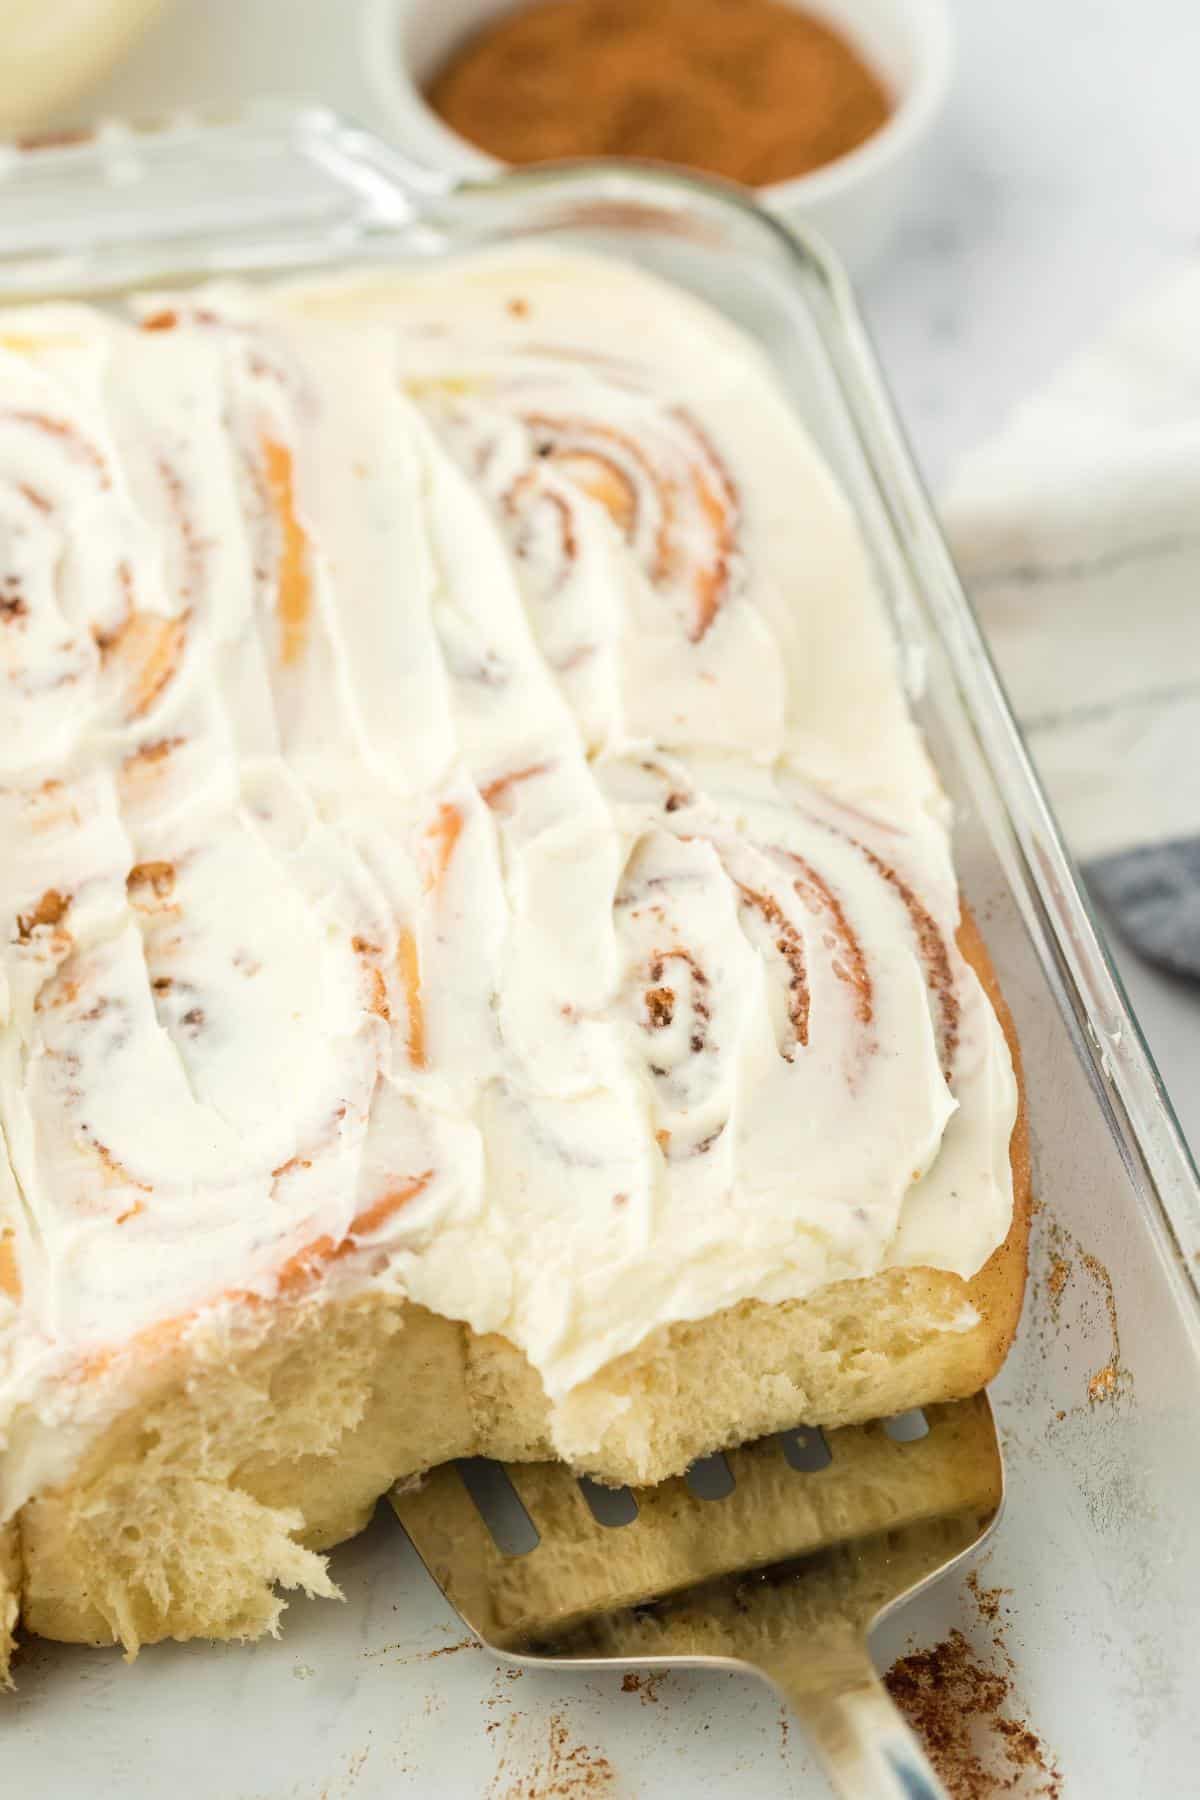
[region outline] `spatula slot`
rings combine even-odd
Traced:
[[[887,1436],[896,1442],[901,1444],[919,1441],[928,1434],[929,1424],[923,1411],[919,1408],[910,1410],[894,1416],[884,1421],[884,1430]]]
[[[579,1489],[593,1517],[600,1526],[611,1528],[624,1527],[634,1522],[638,1515],[638,1506],[634,1495],[628,1487],[613,1488],[597,1483],[586,1477],[580,1477],[578,1483]]]
[[[694,1497],[706,1501],[726,1499],[734,1490],[735,1480],[725,1456],[720,1452],[692,1463],[685,1476],[686,1484]]]
[[[798,1472],[815,1473],[828,1466],[832,1460],[832,1455],[822,1430],[818,1428],[798,1428],[778,1434],[778,1441],[782,1448],[785,1459],[790,1467]]]
[[[456,1468],[471,1499],[501,1554],[511,1557],[523,1556],[535,1549],[539,1542],[539,1534],[505,1469],[500,1463],[484,1458],[464,1458],[457,1461]]]

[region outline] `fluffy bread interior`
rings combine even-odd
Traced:
[[[551,1456],[546,1399],[536,1373],[516,1348],[391,1295],[372,1291],[349,1299],[284,1303],[231,1344],[205,1339],[175,1352],[147,1375],[147,1389],[93,1446],[66,1486],[35,1497],[0,1534],[0,1679],[8,1668],[15,1627],[61,1641],[138,1646],[166,1638],[250,1638],[277,1629],[285,1589],[336,1594],[321,1552],[363,1528],[377,1499],[395,1480],[453,1457],[478,1453],[518,1461]],[[1030,1202],[1024,1094],[1013,1027],[974,923],[965,917],[959,943],[987,988],[1011,1047],[1022,1097],[1011,1143],[1015,1211],[1008,1236],[971,1281],[929,1268],[898,1270],[831,1285],[806,1299],[774,1305],[749,1300],[709,1318],[666,1326],[577,1389],[558,1428],[559,1448],[578,1467],[611,1482],[651,1483],[680,1472],[697,1456],[800,1423],[832,1427],[974,1393],[997,1373],[1016,1330],[1024,1290]]]

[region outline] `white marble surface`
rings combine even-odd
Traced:
[[[1015,402],[1039,385],[1120,307],[1200,253],[1200,114],[1194,85],[1200,60],[1200,10],[1189,0],[957,0],[958,70],[949,106],[931,148],[925,178],[887,257],[866,284],[863,298],[903,416],[925,469],[936,488],[960,453],[990,434]]]

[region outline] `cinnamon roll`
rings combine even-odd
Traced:
[[[309,1545],[344,1534],[387,1481],[447,1454],[558,1454],[616,1479],[656,1477],[739,1433],[915,1403],[981,1380],[1016,1318],[989,1271],[1019,1264],[1023,1203],[1009,1161],[1018,1094],[1004,1028],[967,957],[941,796],[908,711],[856,525],[751,345],[699,304],[628,269],[550,254],[482,258],[450,270],[134,301],[130,316],[30,308],[0,330],[0,1512],[21,1538],[27,1615],[41,1630],[137,1640],[269,1624],[273,1580],[325,1581]],[[120,1493],[171,1506],[240,1506],[268,1545],[217,1599],[184,1557],[122,1536]],[[913,1353],[834,1366],[817,1347],[879,1306]],[[688,1390],[718,1340],[730,1382],[672,1423],[651,1393]],[[229,1370],[258,1408],[256,1428],[214,1397]],[[226,1462],[187,1489],[184,1439]],[[134,1410],[157,1421],[132,1452],[121,1432]]]

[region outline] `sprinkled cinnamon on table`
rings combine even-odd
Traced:
[[[978,1655],[962,1632],[954,1629],[948,1637],[929,1649],[900,1658],[885,1676],[887,1688],[926,1750],[952,1800],[983,1800],[1016,1791],[1039,1800],[1060,1800],[1062,1778],[1051,1756],[1025,1721],[1010,1717],[1005,1709],[1011,1704],[1011,1675]]]

